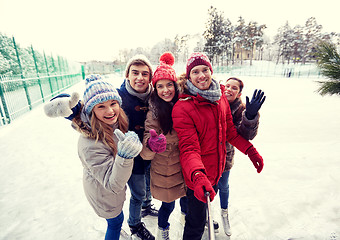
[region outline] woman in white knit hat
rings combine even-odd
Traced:
[[[78,153],[84,168],[83,183],[85,194],[90,204],[93,208],[97,215],[106,219],[108,224],[105,240],[119,239],[124,216],[122,211],[125,198],[126,184],[131,175],[134,157],[137,156],[142,149],[142,145],[136,133],[128,130],[128,120],[126,115],[121,107],[122,100],[114,86],[109,83],[103,81],[99,75],[90,75],[86,80],[86,89],[84,93],[84,106],[79,117],[73,120],[73,127],[83,134],[79,137],[78,146]]]

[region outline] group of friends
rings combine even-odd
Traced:
[[[136,55],[129,60],[126,66],[124,82],[118,89],[99,75],[90,75],[86,77],[83,99],[79,101],[79,96],[76,92],[71,95],[61,94],[51,99],[44,107],[46,115],[50,117],[64,117],[72,121],[72,127],[81,133],[78,142],[78,154],[83,166],[83,184],[86,197],[98,216],[107,219],[106,240],[120,239],[124,217],[123,206],[126,199],[127,184],[131,194],[129,205],[129,215],[127,220],[133,239],[152,240],[156,238],[146,227],[141,218],[148,215],[158,217],[158,227],[156,239],[170,239],[170,227],[169,218],[175,207],[175,201],[179,199],[182,216],[185,218],[183,240],[197,240],[202,238],[206,224],[207,192],[212,202],[219,191],[223,230],[227,236],[231,235],[228,213],[229,183],[229,175],[234,156],[234,147],[248,156],[259,174],[263,168],[263,158],[249,141],[256,136],[259,123],[259,110],[266,98],[261,90],[255,90],[251,100],[247,96],[245,105],[241,100],[243,82],[237,78],[229,78],[223,85],[212,77],[213,69],[210,61],[204,53],[198,52],[191,54],[187,61],[185,74],[177,76],[173,66],[175,60],[172,53],[166,52],[161,56],[154,73],[150,61],[143,55]],[[151,203],[153,197],[163,203],[157,211]]]

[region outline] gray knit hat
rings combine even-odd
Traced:
[[[145,55],[139,54],[138,54],[129,59],[129,60],[126,65],[125,73],[125,77],[127,78],[131,65],[142,63],[144,63],[150,70],[150,81],[151,81],[153,73],[152,66],[150,62]]]
[[[107,82],[103,81],[102,77],[100,75],[96,74],[97,75],[91,75],[87,76],[85,80],[86,82],[86,89],[85,89],[83,98],[84,102],[84,109],[87,115],[88,114],[92,111],[92,110],[95,105],[105,102],[109,100],[115,100],[119,102],[120,106],[122,105],[122,99],[113,85]]]

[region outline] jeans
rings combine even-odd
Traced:
[[[128,185],[130,189],[131,195],[130,199],[129,212],[128,225],[130,226],[134,226],[138,225],[141,221],[141,212],[142,204],[145,199],[146,192],[145,189],[146,189],[145,182],[145,175],[143,174],[131,174],[131,176],[129,180],[128,181]]]
[[[117,217],[109,219],[106,219],[106,220],[108,224],[106,233],[105,238],[105,240],[119,240],[121,228],[123,223],[124,217],[124,215],[122,211]]]
[[[206,212],[207,204],[202,202],[195,197],[194,195],[194,191],[188,188],[187,193],[188,207],[188,211],[186,216],[185,219],[186,220],[183,235],[183,240],[201,240],[202,236],[203,235],[206,222]],[[217,189],[217,185],[213,186],[213,187],[216,193]]]
[[[145,175],[146,191],[146,197],[142,204],[142,207],[145,208],[151,205],[152,197],[150,187],[150,170],[151,164],[149,164],[149,165],[145,167]]]
[[[225,171],[227,172],[223,172],[221,177],[219,180],[218,185],[220,200],[220,204],[222,209],[228,209],[229,191],[229,177],[230,171]]]
[[[173,211],[175,206],[175,201],[169,203],[163,202],[159,210],[158,215],[158,226],[164,229],[167,228],[168,224],[169,225],[171,224],[168,222],[170,215]],[[180,200],[181,211],[186,214],[187,212],[187,197],[185,196],[183,197],[181,197]]]
[[[169,203],[163,202],[159,210],[158,215],[158,226],[164,229],[169,225],[169,222],[168,222],[170,215],[173,211],[175,206],[175,201]]]

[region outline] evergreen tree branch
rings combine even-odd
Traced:
[[[322,95],[330,94],[331,95],[336,94],[340,95],[340,56],[336,49],[336,48],[333,44],[326,42],[320,42],[316,48],[316,55],[318,62],[317,64],[320,70],[321,74],[330,79],[327,81],[320,81],[321,87],[317,91]]]

